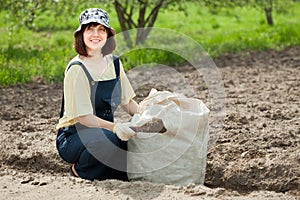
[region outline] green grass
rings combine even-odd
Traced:
[[[274,13],[274,18],[275,26],[271,27],[266,24],[263,12],[254,9],[246,8],[223,9],[216,15],[212,15],[207,8],[199,7],[192,5],[188,5],[188,17],[180,12],[170,11],[160,13],[156,22],[155,27],[162,28],[166,28],[184,35],[202,46],[207,51],[209,55],[215,58],[224,53],[236,53],[251,50],[280,49],[291,46],[300,46],[300,11],[300,3],[295,3],[288,13]],[[73,42],[73,31],[78,27],[78,17],[64,17],[56,18],[49,13],[45,12],[43,16],[39,16],[36,21],[35,26],[36,31],[31,31],[21,27],[14,31],[10,38],[7,30],[10,24],[5,17],[6,13],[3,10],[0,14],[0,82],[1,86],[6,86],[18,83],[27,83],[32,81],[36,77],[41,77],[49,83],[52,82],[62,81],[64,69],[68,61],[76,54],[72,48]],[[159,44],[160,49],[151,48],[143,49],[136,49],[125,53],[122,57],[123,65],[127,70],[135,66],[150,63],[158,63],[170,65],[180,65],[187,61],[172,51],[165,50],[171,47],[175,49],[188,49],[194,47],[185,45],[179,42],[173,42],[180,39],[176,35],[156,34],[152,34],[146,44],[153,47]],[[116,14],[113,10],[110,12],[111,24],[119,33],[120,29],[117,19]],[[122,42],[122,37],[118,39]]]

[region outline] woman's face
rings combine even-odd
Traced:
[[[107,38],[108,34],[107,31],[103,25],[99,24],[95,24],[95,25],[88,26],[84,31],[83,36],[84,41],[88,53],[99,50],[101,52],[102,47],[105,45]]]

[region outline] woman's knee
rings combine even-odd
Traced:
[[[78,136],[76,133],[68,136],[67,137],[65,133],[60,133],[57,138],[56,141],[56,146],[59,154],[61,158],[67,162],[72,163],[74,163],[79,159],[80,153],[85,148],[78,137]]]
[[[88,145],[92,145],[98,143],[108,143],[108,142],[112,143],[117,146],[119,146],[119,144],[118,137],[112,132],[108,130],[100,128],[87,128],[89,129],[84,129],[79,131],[79,135],[81,140],[82,140],[83,144]]]
[[[108,137],[109,141],[113,143],[114,145],[119,146],[120,146],[118,137],[116,137],[118,136],[111,131],[105,130],[103,132],[107,139]]]

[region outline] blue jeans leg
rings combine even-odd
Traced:
[[[80,128],[75,132],[68,136],[57,139],[57,146],[60,156],[66,161],[71,163],[75,163],[75,168],[80,177],[91,180],[97,179],[101,180],[114,178],[113,179],[127,180],[126,165],[126,149],[122,150],[124,147],[124,142],[120,141],[114,133],[105,129],[93,128],[86,128],[82,129]],[[68,133],[64,134],[67,135]]]

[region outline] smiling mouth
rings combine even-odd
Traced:
[[[94,40],[90,40],[92,41],[90,42],[97,43],[101,42],[101,40],[95,39]]]

